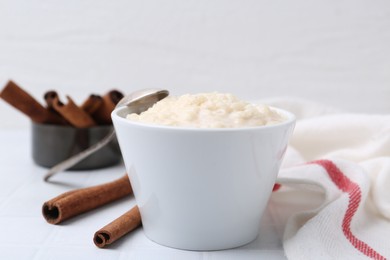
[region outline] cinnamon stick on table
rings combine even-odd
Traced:
[[[78,106],[75,103],[68,95],[67,97],[68,103],[64,104],[60,101],[58,97],[54,98],[52,101],[53,108],[66,119],[69,123],[75,127],[80,128],[86,128],[91,127],[96,125],[95,121],[83,110]]]
[[[44,217],[49,224],[57,224],[72,217],[88,211],[97,208],[106,204],[124,197],[133,193],[127,174],[122,177],[114,181],[107,183],[91,187],[74,190],[62,194],[48,201],[43,204],[42,211]]]
[[[117,103],[123,98],[123,94],[120,91],[116,90],[111,90],[102,97],[103,99],[103,103],[99,107],[92,115],[93,119],[99,124],[112,124],[111,115],[111,113],[114,109]]]
[[[58,124],[64,124],[63,118],[42,106],[40,103],[24,90],[15,83],[13,81],[9,81],[0,93],[0,97],[8,103],[29,117],[32,121],[37,123]]]
[[[111,244],[126,234],[140,226],[141,226],[141,218],[139,210],[137,206],[136,206],[121,216],[99,230],[94,234],[93,241],[97,247],[102,248],[107,245]]]

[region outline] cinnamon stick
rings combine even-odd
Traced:
[[[44,203],[42,207],[42,213],[47,222],[51,224],[57,224],[72,217],[99,207],[106,204],[124,197],[133,193],[127,174],[122,177],[114,181],[107,183],[91,187],[79,189],[67,192],[60,195]]]
[[[48,91],[44,94],[44,99],[46,103],[47,109],[52,110],[54,110],[55,112],[53,105],[53,103],[55,99],[59,99],[58,94],[56,91],[52,90]]]
[[[90,115],[93,115],[96,111],[103,103],[103,99],[101,96],[93,94],[91,94],[83,103],[81,106],[81,110],[82,109]]]
[[[29,117],[33,121],[37,123],[58,124],[63,124],[64,122],[62,118],[56,114],[42,106],[41,104],[28,93],[12,81],[9,81],[0,93],[0,97],[8,103]]]
[[[97,231],[94,235],[93,241],[97,247],[102,248],[106,246],[111,244],[126,234],[130,232],[140,226],[141,226],[141,216],[137,205],[130,210],[104,227]]]
[[[101,105],[96,111],[96,112],[92,114],[92,116],[97,123],[100,124],[112,124],[111,115],[111,113],[114,109],[117,103],[123,98],[123,94],[120,91],[116,90],[112,90],[102,96],[103,100],[103,101]]]
[[[44,99],[46,103],[46,108],[50,111],[54,113],[60,117],[63,122],[61,123],[64,125],[68,125],[69,123],[55,110],[53,106],[54,100],[58,99],[59,101],[59,97],[57,92],[53,90],[49,90],[51,91],[47,91],[44,95]]]
[[[67,104],[63,104],[57,97],[54,98],[52,104],[54,109],[66,119],[69,123],[75,127],[82,128],[86,128],[91,127],[96,125],[95,121],[83,110],[78,106],[75,103],[68,95],[67,97],[68,102]]]

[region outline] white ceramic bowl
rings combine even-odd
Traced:
[[[140,210],[144,232],[148,238],[160,244],[176,248],[192,250],[218,250],[241,246],[254,240],[258,234],[261,217],[273,188],[280,165],[295,124],[295,117],[291,113],[279,109],[277,110],[288,118],[285,122],[276,125],[246,128],[218,129],[201,129],[148,125],[127,120],[128,108],[120,108],[113,111],[112,118],[124,161],[134,192],[135,198]]]

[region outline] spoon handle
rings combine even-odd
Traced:
[[[100,149],[109,143],[115,136],[115,130],[113,129],[102,139],[100,141],[81,152],[61,162],[54,166],[48,171],[44,177],[44,181],[48,181],[51,177],[57,173],[65,170],[68,169],[76,164],[91,154]]]

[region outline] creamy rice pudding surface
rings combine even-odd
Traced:
[[[253,104],[240,100],[233,95],[213,92],[214,93],[189,94],[183,95],[179,97],[169,96],[153,105],[151,108],[139,114],[128,114],[127,119],[140,122],[160,125],[171,126],[197,128],[230,128],[249,127],[271,125],[287,120],[275,110],[265,105],[259,105]]]

